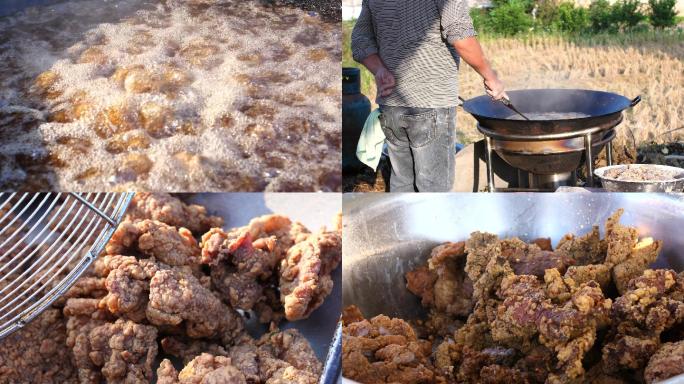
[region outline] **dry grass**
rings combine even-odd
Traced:
[[[668,133],[670,131],[684,126],[684,46],[678,39],[661,39],[629,41],[611,44],[578,41],[572,42],[555,37],[536,37],[525,40],[515,39],[485,39],[482,43],[487,56],[509,89],[528,88],[581,88],[611,91],[631,98],[641,94],[643,101],[625,116],[625,120],[618,130],[621,141],[625,140],[635,145],[651,142],[663,143],[681,140],[684,136],[684,129]],[[460,81],[462,95],[467,98],[483,94],[481,78],[466,65],[462,65]],[[458,126],[466,142],[477,140],[480,136],[476,130],[474,119],[465,113],[459,113]]]

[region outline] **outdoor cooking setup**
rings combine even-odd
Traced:
[[[562,186],[577,186],[577,170],[584,164],[586,172],[586,188],[595,186],[593,161],[605,146],[608,165],[612,165],[612,142],[616,134],[615,128],[623,121],[623,111],[638,104],[641,100],[639,96],[631,100],[621,95],[600,91],[569,89],[532,89],[507,92],[510,99],[507,104],[493,100],[486,95],[463,101],[463,109],[477,119],[477,128],[485,137],[485,162],[487,170],[487,187],[490,192],[511,190],[544,191],[553,191]],[[493,161],[494,153],[518,171],[519,187],[514,189],[496,188]],[[515,106],[519,113],[512,109],[511,105]]]

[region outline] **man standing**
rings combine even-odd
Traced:
[[[463,59],[483,77],[487,93],[496,100],[506,97],[503,85],[484,56],[471,20],[467,0],[363,0],[361,13],[352,33],[352,49],[354,59],[362,64],[374,74],[378,90],[377,102],[381,111],[380,121],[388,143],[392,170],[390,182],[390,192],[444,192],[452,189],[455,169],[455,115],[458,102],[458,81],[459,57]]]

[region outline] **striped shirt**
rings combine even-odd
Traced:
[[[458,105],[458,80],[459,56],[451,44],[456,41],[476,35],[469,13],[468,0],[363,0],[361,13],[352,32],[352,50],[354,59],[359,62],[373,54],[378,54],[395,78],[396,86],[388,97],[378,97],[377,101],[379,105],[427,108],[437,108],[452,107]]]

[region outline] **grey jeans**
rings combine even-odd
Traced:
[[[455,107],[434,109],[385,106],[380,106],[381,113],[380,120],[389,148],[389,155],[392,168],[390,180],[390,192],[447,192],[451,190],[454,181],[455,165],[455,139],[456,111]]]

